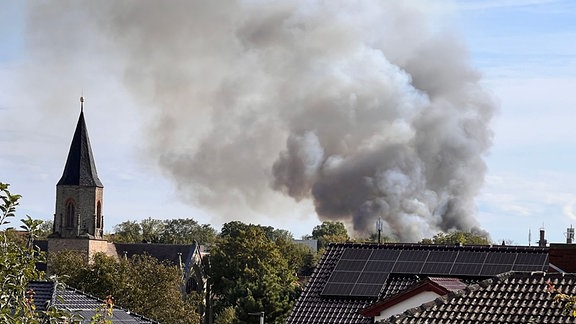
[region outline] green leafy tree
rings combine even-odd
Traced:
[[[318,240],[318,245],[319,249],[323,249],[329,243],[340,243],[349,241],[350,239],[345,226],[343,223],[339,222],[324,221],[322,224],[315,226],[312,232],[312,238]]]
[[[199,224],[195,219],[181,219],[159,220],[148,218],[140,222],[134,221],[126,221],[119,224],[114,227],[113,241],[117,242],[134,243],[145,242],[154,243],[177,244],[190,244],[196,241],[201,244],[212,244],[216,237],[216,230],[207,224]]]
[[[48,238],[49,235],[53,233],[53,223],[52,219],[47,221],[42,221],[40,225],[39,224],[37,232],[36,234],[38,239],[44,239]]]
[[[43,273],[36,270],[35,263],[41,260],[42,256],[41,252],[34,246],[33,241],[34,237],[32,233],[37,227],[36,222],[30,222],[29,234],[25,244],[18,243],[10,241],[5,230],[0,235],[0,323],[39,323],[40,319],[34,308],[32,301],[31,292],[28,291],[27,286],[29,281],[43,278]],[[16,205],[17,207],[22,196],[10,193],[8,184],[0,183],[0,225],[6,225],[10,223],[8,219],[15,216]]]
[[[120,306],[164,323],[200,323],[200,317],[197,311],[202,301],[201,296],[192,295],[184,298],[181,290],[182,284],[182,272],[178,267],[162,263],[149,255],[135,255],[129,259],[122,258],[118,260],[102,253],[97,253],[91,262],[87,262],[86,258],[82,253],[71,251],[62,251],[49,255],[49,265],[52,271],[63,278],[64,282],[71,286],[94,295],[105,300],[109,296],[114,296],[116,303]]]
[[[443,244],[452,245],[456,244],[471,245],[487,245],[491,244],[489,237],[484,233],[479,233],[463,231],[456,231],[445,234],[441,232],[437,234],[431,239],[427,238],[420,241],[420,243],[425,244]]]
[[[214,242],[216,235],[216,231],[210,226],[206,224],[202,225],[193,219],[172,219],[164,221],[164,228],[162,234],[162,243],[181,244],[189,244],[195,241],[202,244],[209,244]]]
[[[240,222],[231,222],[224,225],[217,243],[211,251],[211,266],[209,270],[212,281],[212,291],[215,296],[214,309],[216,314],[225,314],[232,307],[235,313],[234,323],[243,323],[253,321],[254,317],[248,313],[264,311],[267,321],[271,323],[283,323],[295,301],[299,293],[299,288],[294,270],[289,265],[278,245],[267,234],[266,229],[256,225],[247,225]]]
[[[135,221],[126,221],[114,226],[114,234],[113,239],[115,242],[134,243],[139,243],[143,241],[142,229],[139,223]]]
[[[36,269],[36,263],[45,261],[44,254],[34,244],[35,239],[41,231],[40,226],[42,222],[28,217],[22,220],[23,225],[21,227],[26,235],[11,229],[0,232],[0,323],[36,324],[51,323],[80,323],[80,319],[63,310],[58,310],[52,305],[45,311],[40,312],[36,310],[34,302],[34,291],[28,288],[28,283],[33,280],[40,280],[45,278],[45,274]],[[22,196],[10,193],[8,184],[0,182],[0,226],[10,224],[9,219],[14,217],[16,208]]]
[[[153,243],[161,243],[161,237],[165,226],[163,221],[150,218],[148,218],[141,221],[140,225],[142,236],[142,240],[146,242]]]
[[[235,308],[230,306],[225,308],[217,315],[217,316],[214,322],[214,324],[232,324],[236,321],[237,321],[235,309]]]

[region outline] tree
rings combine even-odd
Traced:
[[[447,234],[442,232],[435,235],[432,239],[426,238],[420,241],[421,244],[443,244],[452,245],[456,244],[473,245],[487,245],[491,244],[488,236],[484,233],[480,233],[461,231],[455,231]]]
[[[216,231],[210,226],[206,224],[201,225],[193,219],[172,219],[164,221],[164,229],[162,233],[162,243],[179,244],[189,244],[195,241],[202,244],[209,244],[214,242],[216,235]]]
[[[113,240],[116,242],[133,243],[139,243],[143,241],[142,229],[139,223],[135,221],[125,221],[113,227],[115,232]]]
[[[180,219],[160,220],[149,218],[140,222],[134,221],[126,221],[119,224],[114,227],[115,232],[113,236],[113,241],[117,242],[132,243],[138,243],[142,242],[172,244],[190,244],[196,241],[201,244],[212,244],[216,236],[216,230],[207,224],[200,225],[195,219]]]
[[[27,243],[23,245],[9,240],[5,230],[0,235],[0,318],[0,322],[5,323],[40,323],[40,318],[33,307],[30,295],[27,291],[28,281],[42,279],[43,273],[36,270],[35,263],[41,259],[42,255],[38,249],[34,247],[33,242],[34,237],[33,233],[36,229],[36,221],[30,224],[35,227],[29,228]],[[11,194],[9,190],[9,185],[0,182],[0,225],[5,225],[10,223],[8,219],[14,217],[21,195]]]
[[[312,232],[312,238],[318,240],[318,245],[319,249],[323,248],[329,243],[337,243],[346,242],[350,240],[346,228],[344,224],[340,222],[336,222],[324,221],[322,224],[315,226]]]
[[[148,218],[141,221],[140,225],[142,236],[142,241],[152,243],[161,243],[161,237],[165,227],[164,223],[160,220]]]
[[[216,314],[230,316],[230,308],[234,308],[235,318],[232,323],[249,322],[255,320],[249,313],[264,311],[268,322],[275,323],[283,323],[295,301],[299,293],[297,278],[277,244],[268,236],[265,229],[256,225],[247,225],[240,222],[231,222],[224,224],[217,243],[211,251],[211,265],[209,272],[212,279],[212,291],[215,296],[214,307]]]
[[[135,255],[131,258],[118,260],[102,253],[96,253],[90,263],[83,254],[73,251],[63,251],[51,254],[49,258],[49,266],[55,274],[63,277],[64,282],[71,286],[104,299],[111,294],[118,305],[164,323],[200,323],[200,317],[197,310],[202,300],[201,296],[193,294],[186,299],[182,294],[182,272],[178,267],[162,263],[149,255]]]
[[[44,255],[33,242],[38,235],[42,221],[35,220],[28,216],[22,222],[21,228],[25,230],[24,241],[22,234],[12,229],[0,232],[0,323],[25,323],[30,324],[53,323],[78,323],[74,316],[65,311],[57,309],[50,305],[46,311],[38,312],[33,302],[34,291],[28,289],[28,283],[33,280],[44,279],[45,274],[36,269],[36,262],[44,262]],[[13,218],[21,196],[10,193],[8,184],[0,182],[0,226],[10,224],[9,218]],[[16,235],[11,239],[9,235]]]
[[[53,223],[52,219],[47,221],[42,221],[40,225],[38,227],[37,238],[40,239],[44,239],[48,238],[49,235],[53,233]]]

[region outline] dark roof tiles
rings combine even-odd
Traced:
[[[28,284],[29,289],[34,290],[34,302],[38,310],[45,310],[49,304],[59,309],[68,310],[71,314],[83,316],[84,320],[82,323],[91,323],[90,319],[96,314],[98,308],[102,306],[104,302],[97,298],[77,290],[69,287],[57,288],[55,282],[45,281],[33,281]],[[157,322],[126,310],[115,306],[113,312],[112,323],[131,324],[155,324]]]
[[[511,253],[517,253],[519,258],[528,257],[524,264],[531,266],[530,256],[535,256],[539,263],[547,263],[548,248],[530,247],[498,246],[460,246],[438,245],[404,244],[385,244],[381,245],[350,243],[330,244],[318,264],[307,285],[297,301],[287,321],[288,324],[331,323],[341,323],[354,324],[373,323],[373,319],[361,315],[359,311],[378,301],[404,290],[430,275],[438,278],[438,274],[391,272],[380,293],[376,298],[369,296],[334,296],[322,295],[323,290],[346,249],[363,250],[382,250],[386,249],[408,251],[435,251],[435,258],[447,258],[453,261],[461,250],[475,257],[471,261],[476,261],[474,252],[482,252],[487,261],[489,256],[505,256]],[[476,283],[492,275],[481,277],[472,275],[462,276],[449,276],[458,278],[467,284]],[[447,321],[454,316],[461,316],[457,308],[467,308],[463,305],[449,305],[451,309],[446,314],[441,316]],[[534,268],[541,268],[543,264],[534,264]],[[411,252],[409,254],[420,255],[423,253]],[[450,293],[457,297],[459,293]],[[439,323],[435,320],[426,322]],[[356,255],[349,251],[348,255]],[[439,260],[443,262],[447,260]]]
[[[79,118],[75,132],[73,137],[62,177],[57,184],[57,186],[65,185],[69,185],[93,187],[103,187],[102,183],[98,177],[92,151],[84,118],[83,112],[81,112]]]
[[[531,273],[510,272],[468,287],[464,289],[459,293],[451,293],[434,301],[409,310],[400,315],[395,316],[379,323],[395,323],[399,324],[435,322],[434,320],[444,316],[450,320],[445,323],[576,323],[576,318],[563,312],[564,302],[553,302],[553,293],[549,292],[547,284],[549,279],[558,289],[568,292],[576,290],[576,274],[567,274],[535,272]],[[492,293],[486,294],[489,289]]]
[[[173,265],[179,266],[180,262],[185,262],[191,258],[195,250],[196,246],[195,244],[170,244],[148,243],[114,243],[117,252],[120,257],[125,255],[129,258],[135,255],[147,254],[161,261],[166,261]]]

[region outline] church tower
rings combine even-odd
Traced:
[[[74,238],[103,239],[103,216],[102,212],[103,202],[103,185],[98,177],[83,112],[84,97],[80,97],[81,111],[71,144],[63,173],[56,186],[56,202],[54,218],[53,238]]]

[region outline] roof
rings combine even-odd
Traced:
[[[68,185],[96,187],[103,187],[103,185],[98,177],[92,151],[84,118],[83,110],[81,111],[74,135],[70,147],[69,152],[62,177],[57,184],[57,186]]]
[[[380,323],[490,323],[576,323],[576,318],[563,312],[564,302],[557,302],[553,301],[554,294],[549,291],[547,283],[549,281],[554,284],[556,288],[569,295],[576,294],[576,274],[570,274],[535,272],[530,273],[522,272],[509,272],[470,286],[460,291],[450,293],[431,302],[409,310],[400,315],[394,316]]]
[[[418,294],[427,291],[435,292],[439,297],[445,295],[452,291],[462,290],[468,286],[458,278],[451,278],[428,277],[409,288],[401,292],[386,298],[362,310],[361,315],[368,317],[373,317],[379,315],[384,310]]]
[[[114,243],[117,252],[120,257],[124,256],[126,253],[126,257],[130,258],[134,255],[147,254],[161,261],[166,261],[174,265],[180,265],[180,262],[186,263],[192,259],[196,246],[195,244],[170,244],[148,243]]]
[[[83,323],[90,323],[90,319],[96,314],[98,308],[102,307],[104,301],[92,296],[66,286],[63,288],[56,288],[56,283],[49,281],[31,281],[28,287],[34,291],[34,300],[37,310],[41,311],[46,310],[48,304],[54,305],[58,309],[67,310],[74,315],[81,315],[84,319]],[[113,323],[146,324],[153,324],[157,322],[126,310],[115,306],[112,312],[113,318],[111,319]]]
[[[411,287],[423,278],[431,276],[436,277],[447,276],[460,279],[466,283],[476,282],[510,270],[525,271],[545,271],[548,267],[548,249],[544,247],[484,246],[427,245],[419,244],[381,244],[339,243],[328,246],[304,290],[297,301],[287,321],[290,324],[319,323],[347,323],[351,324],[372,323],[372,318],[363,317],[359,311],[376,302]]]

